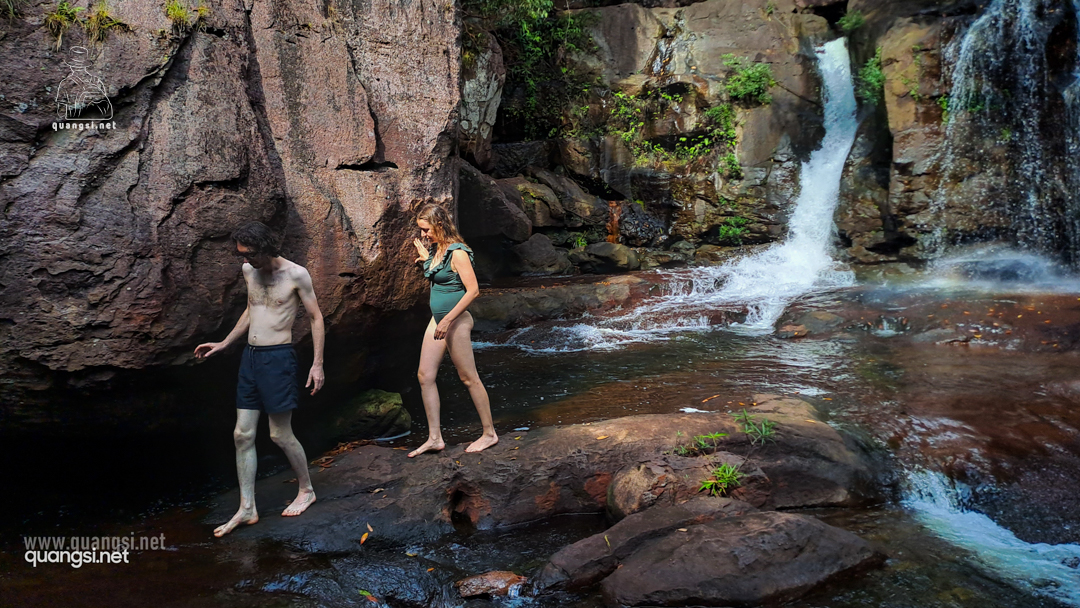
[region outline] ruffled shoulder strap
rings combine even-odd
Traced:
[[[424,269],[426,278],[430,279],[450,262],[453,250],[459,249],[467,252],[471,264],[475,264],[473,250],[463,243],[451,243],[448,247],[438,265],[432,265],[431,260],[433,259],[434,251],[425,263]]]
[[[460,243],[454,243],[448,246],[447,250],[444,257],[444,260],[449,260],[451,257],[451,252],[456,249],[464,250],[468,255],[470,260],[470,264],[474,262],[474,254],[472,250],[466,244],[458,242]]]

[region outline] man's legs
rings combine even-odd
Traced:
[[[282,516],[295,516],[304,512],[315,500],[315,495],[311,482],[306,455],[302,446],[294,435],[291,426],[292,409],[284,412],[268,414],[271,438],[285,453],[293,470],[296,474],[299,487],[298,495],[290,505],[282,512]]]
[[[239,523],[254,524],[259,520],[255,505],[254,488],[257,465],[255,438],[260,411],[248,409],[237,409],[237,421],[234,430],[234,442],[236,449],[236,461],[238,478],[240,487],[241,503],[238,512],[226,523],[215,529],[214,536],[220,537],[231,532]]]

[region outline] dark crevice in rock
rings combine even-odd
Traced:
[[[342,164],[336,167],[336,169],[341,170],[370,171],[382,171],[388,169],[396,169],[399,167],[395,163],[388,161],[379,162],[379,161],[370,160],[361,164]]]
[[[261,68],[255,50],[257,46],[254,37],[250,11],[245,11],[245,43],[250,51],[248,55],[249,60],[245,68],[243,76],[249,103],[256,121],[259,133],[263,141],[271,174],[275,177],[275,188],[278,200],[274,223],[284,224],[287,208],[285,184],[286,180],[282,161],[273,142],[273,136],[266,110],[266,104],[262,86]]]
[[[810,7],[808,11],[813,14],[825,18],[831,26],[837,27],[839,19],[847,13],[848,7],[848,0],[826,5]]]

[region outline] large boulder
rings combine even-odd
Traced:
[[[523,242],[529,239],[532,229],[532,223],[521,207],[520,196],[515,199],[507,195],[506,191],[493,179],[467,163],[461,163],[459,174],[458,221],[461,234],[468,240],[496,236],[501,236],[516,242]]]
[[[640,265],[636,252],[628,246],[607,242],[589,244],[583,252],[588,258],[577,258],[582,260],[581,267],[585,272],[600,273],[607,273],[634,270],[638,269]]]
[[[567,250],[554,247],[551,242],[550,238],[543,234],[535,234],[527,240],[513,247],[512,251],[513,259],[510,267],[516,272],[529,275],[545,275],[565,273],[572,269]]]
[[[399,437],[411,431],[411,416],[403,406],[400,394],[373,389],[362,393],[347,402],[338,412],[332,424],[333,433],[339,441],[348,441],[363,439]]]
[[[459,146],[463,153],[485,171],[491,170],[494,165],[491,149],[492,136],[506,75],[501,48],[493,35],[482,33],[478,35],[482,43],[481,48],[474,52],[468,61],[463,56],[460,116],[458,126]]]
[[[516,177],[497,180],[498,185],[512,200],[519,201],[523,210],[535,228],[564,226],[565,211],[556,195],[550,188],[543,184],[531,181],[523,177]]]
[[[720,518],[737,516],[756,511],[752,506],[730,498],[714,497],[699,497],[694,500],[675,506],[657,507],[629,516],[602,533],[589,537],[563,548],[550,558],[535,582],[536,588],[547,591],[560,588],[575,589],[595,583],[610,574],[645,542],[662,537],[689,525],[705,523]]]
[[[322,4],[272,0],[215,6],[199,26],[179,33],[156,1],[134,0],[110,6],[111,16],[131,27],[132,33],[112,31],[102,44],[90,44],[78,26],[64,34],[60,52],[42,24],[49,3],[26,3],[23,17],[6,21],[0,47],[0,78],[5,84],[2,109],[0,260],[0,374],[5,432],[41,421],[67,420],[82,433],[86,424],[128,425],[141,431],[164,414],[149,396],[176,367],[193,362],[194,345],[223,338],[246,306],[239,264],[226,236],[243,221],[259,220],[284,233],[284,256],[308,267],[322,309],[329,312],[328,350],[337,346],[336,336],[370,336],[378,325],[420,300],[426,286],[411,270],[412,201],[427,200],[453,205],[456,169],[451,159],[460,97],[457,57],[461,21],[436,0],[343,3],[329,19]],[[115,131],[53,131],[55,86],[68,74],[68,51],[75,45],[95,48],[91,73],[101,78],[115,110]],[[349,368],[364,370],[370,339],[349,342]],[[71,416],[55,414],[76,387],[82,407]],[[329,375],[334,374],[345,357],[327,357]],[[304,319],[293,334],[301,341],[310,332]]]
[[[607,202],[594,195],[588,194],[573,180],[565,176],[549,171],[533,167],[528,170],[529,175],[552,190],[559,199],[563,209],[569,214],[566,218],[566,226],[570,228],[577,228],[583,225],[602,226],[608,221],[609,214]]]
[[[775,512],[765,512],[718,519],[676,530],[660,538],[645,542],[601,583],[605,600],[612,606],[679,606],[683,605],[750,606],[792,600],[821,584],[882,563],[885,558],[853,533],[827,525],[817,519],[803,515]]]

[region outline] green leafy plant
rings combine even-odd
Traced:
[[[581,233],[571,233],[571,242],[574,249],[578,249],[586,247],[588,243],[585,234]]]
[[[882,97],[886,79],[882,69],[882,49],[878,46],[874,56],[867,60],[866,64],[859,70],[857,77],[856,95],[866,103],[877,104]]]
[[[744,475],[737,467],[728,463],[724,463],[712,471],[711,475],[703,481],[698,491],[705,491],[709,494],[715,496],[722,496],[741,485],[741,481]]]
[[[695,436],[694,439],[697,449],[704,451],[709,449],[714,450],[717,448],[717,440],[728,435],[727,433],[715,432],[709,434]]]
[[[755,417],[743,409],[740,414],[735,415],[735,420],[740,426],[742,431],[751,437],[751,445],[762,445],[767,441],[774,440],[776,433],[776,424],[767,418],[762,419],[761,422],[756,422]]]
[[[865,18],[861,12],[857,10],[847,12],[838,20],[837,24],[845,34],[849,34],[863,26],[865,23]]]
[[[718,226],[718,232],[717,237],[719,242],[724,245],[735,246],[742,244],[742,237],[749,231],[744,227],[751,222],[747,218],[741,217],[731,217],[724,220],[724,222]]]
[[[726,174],[729,178],[736,179],[741,179],[743,176],[742,169],[737,157],[734,152],[726,154],[722,160],[722,164]]]
[[[770,16],[776,11],[776,6],[773,0],[769,0],[766,5],[764,10],[766,17]]]
[[[771,96],[768,92],[769,88],[776,84],[771,71],[771,67],[766,63],[753,63],[732,54],[722,55],[723,64],[732,69],[733,73],[726,82],[726,87],[728,94],[733,100],[744,103],[770,104]]]
[[[942,109],[942,121],[947,123],[949,121],[950,113],[950,105],[949,98],[946,94],[937,99],[938,106]]]
[[[85,10],[83,7],[75,7],[64,0],[60,0],[54,10],[45,13],[44,24],[46,28],[57,40],[56,50],[61,49],[62,39],[63,35],[69,30],[71,26],[80,22],[79,13]]]
[[[101,43],[106,40],[111,29],[121,32],[130,32],[131,28],[125,23],[114,18],[105,0],[101,0],[91,8],[91,9],[83,24],[88,40],[92,43]]]

